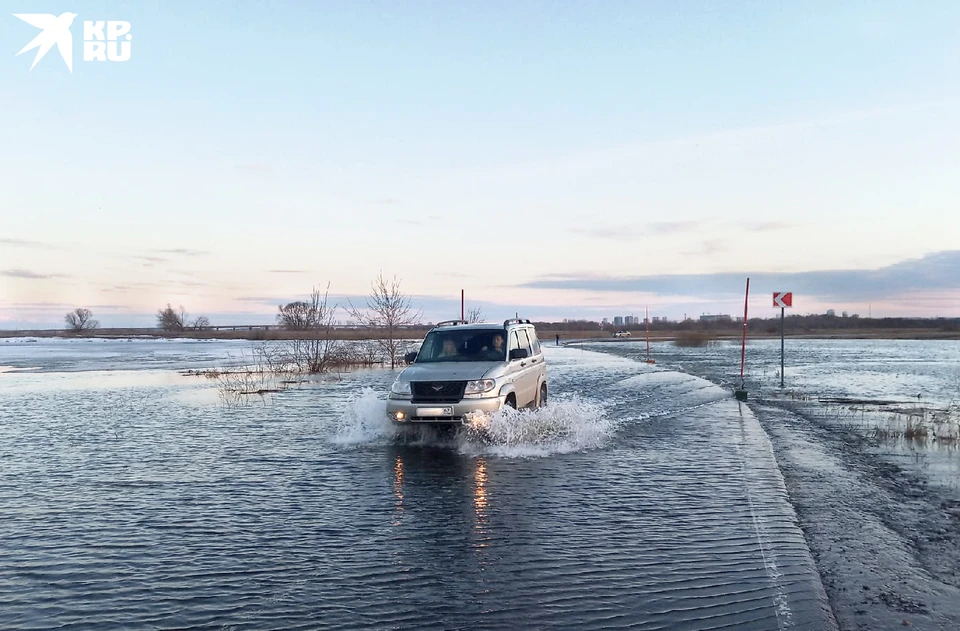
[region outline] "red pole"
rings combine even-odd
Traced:
[[[462,288],[461,293],[461,320],[465,320],[464,301],[464,291]]]
[[[749,276],[746,281],[746,288],[744,312],[742,340],[741,365],[740,377],[742,385],[744,374],[745,348],[745,342],[747,327],[748,300],[749,292]]]

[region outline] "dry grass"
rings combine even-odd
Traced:
[[[875,427],[868,434],[873,438],[879,440],[905,440],[922,444],[932,442],[948,445],[956,445],[960,440],[960,406],[951,403],[947,408],[933,409],[922,407],[911,409],[886,410],[889,414],[885,424]]]
[[[231,359],[229,367],[182,371],[181,375],[203,377],[216,382],[219,395],[224,404],[233,405],[245,403],[256,397],[263,399],[266,395],[276,394],[312,381],[321,373],[335,374],[335,379],[340,379],[343,372],[384,364],[385,359],[373,344],[365,342],[342,342],[328,348],[329,353],[324,357],[322,367],[303,361],[282,342],[264,342],[255,345],[250,353],[242,352],[238,359]],[[315,375],[309,379],[303,379],[307,375]]]
[[[674,344],[679,347],[700,347],[712,345],[718,340],[717,336],[712,332],[698,331],[685,331],[677,334],[674,340]]]

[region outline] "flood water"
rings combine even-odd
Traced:
[[[939,631],[960,630],[960,356],[959,341],[819,340],[787,340],[784,388],[780,389],[780,340],[750,340],[746,350],[746,384],[750,408],[769,437],[784,481],[822,578],[835,617],[841,629],[891,630],[905,628]],[[670,343],[652,344],[651,354],[659,367],[699,375],[728,389],[739,382],[740,345],[734,341],[695,348],[679,348]],[[645,345],[634,341],[621,343],[591,343],[586,346],[635,361],[646,356]]]
[[[17,340],[0,342],[0,436],[0,629],[208,628],[237,629],[477,629],[481,628],[830,629],[834,621],[766,434],[750,410],[713,383],[666,368],[581,349],[546,347],[552,401],[546,409],[497,417],[492,442],[426,432],[398,435],[385,423],[385,393],[395,374],[388,370],[362,370],[236,405],[223,405],[211,380],[180,375],[182,369],[222,365],[248,348],[242,342]]]
[[[855,431],[871,440],[873,453],[914,472],[960,501],[960,340],[838,340],[785,340],[784,389],[780,388],[780,340],[751,340],[746,348],[745,383],[752,402],[791,403],[791,407],[819,417],[824,424]],[[662,368],[690,372],[732,389],[739,381],[741,350],[740,341],[723,341],[697,348],[680,348],[669,342],[652,343],[651,354]],[[638,341],[622,343],[591,343],[585,347],[640,361],[646,357],[645,343]],[[902,434],[912,425],[926,428],[927,434],[906,440]]]

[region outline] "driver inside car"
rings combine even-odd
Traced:
[[[492,337],[491,344],[490,346],[484,346],[482,350],[489,359],[502,359],[504,355],[504,339],[503,335],[499,333],[495,333]]]

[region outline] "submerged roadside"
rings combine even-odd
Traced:
[[[955,438],[942,429],[939,443],[934,429],[924,444],[914,444],[889,429],[893,412],[880,405],[871,405],[879,393],[898,393],[922,383],[927,393],[944,405],[944,387],[936,388],[922,362],[929,349],[917,349],[915,366],[898,367],[885,378],[884,348],[872,359],[868,348],[856,353],[839,346],[829,363],[815,356],[794,381],[796,387],[780,392],[777,372],[754,364],[755,376],[747,380],[748,405],[768,436],[787,489],[840,629],[960,629],[960,492]],[[731,359],[740,348],[679,349],[659,344],[653,353],[659,366],[688,372],[729,388],[737,378]],[[642,344],[598,345],[590,347],[619,356],[640,357]],[[860,400],[821,396],[825,392],[831,394],[861,392]],[[883,438],[900,437],[896,444],[885,443]],[[917,414],[900,406],[899,413]]]
[[[907,626],[920,629],[960,629],[960,501],[943,488],[929,483],[916,473],[871,453],[869,443],[852,431],[825,425],[809,407],[778,400],[751,405],[774,447],[774,453],[841,629],[892,629]]]

